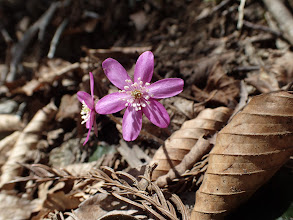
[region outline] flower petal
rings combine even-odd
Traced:
[[[90,79],[90,87],[92,99],[94,100],[94,78],[92,73],[90,72],[89,71]]]
[[[110,58],[107,58],[102,64],[103,69],[107,77],[111,82],[111,83],[117,87],[122,90],[125,88],[123,87],[129,85],[124,81],[127,80],[131,80],[127,72],[124,68],[119,62],[114,59]]]
[[[83,91],[78,91],[77,93],[77,97],[81,103],[84,101],[86,105],[87,105],[89,109],[94,109],[94,102],[92,98],[92,96],[87,93]]]
[[[82,144],[84,145],[86,144],[89,139],[89,138],[93,124],[95,123],[95,112],[93,111],[91,111],[89,120],[86,122],[86,127],[89,129],[87,135],[85,142]]]
[[[141,78],[141,81],[145,83],[148,82],[150,82],[152,78],[154,69],[154,56],[152,52],[150,51],[146,51],[140,55],[136,63],[134,73],[134,82],[138,82],[139,81],[138,78]]]
[[[126,101],[130,96],[131,95],[124,93],[115,92],[105,96],[97,102],[96,106],[95,107],[96,112],[100,114],[111,114],[119,111],[125,108],[126,106],[124,105],[128,102]]]
[[[142,108],[143,112],[150,121],[157,126],[161,128],[167,128],[170,122],[170,118],[165,108],[161,103],[157,101],[152,99],[153,100],[149,100],[150,104],[146,105],[146,107]]]
[[[176,95],[183,91],[184,82],[182,79],[178,78],[170,78],[166,79],[160,80],[154,83],[147,87],[149,89],[149,93],[152,98],[158,99],[171,97]]]
[[[131,107],[127,107],[123,117],[122,127],[122,131],[124,140],[128,141],[132,141],[136,139],[138,136],[141,130],[142,124],[142,111],[136,111],[133,107],[129,106]]]
[[[93,121],[94,123],[95,119],[95,112],[96,111],[92,110],[91,109],[89,118],[86,122],[86,127],[87,129],[91,129],[93,127],[90,126],[92,122],[90,121]]]

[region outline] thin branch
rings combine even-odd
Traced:
[[[57,45],[61,36],[61,35],[63,32],[69,21],[68,18],[65,18],[61,24],[60,24],[55,33],[51,42],[49,52],[47,56],[47,57],[51,59],[52,57],[53,59],[57,46]]]
[[[254,29],[255,30],[259,30],[265,32],[267,32],[274,35],[278,37],[281,36],[282,33],[278,31],[274,30],[271,28],[263,25],[255,24],[251,22],[247,21],[244,20],[243,23],[244,26],[248,28]]]
[[[237,29],[239,30],[241,29],[243,25],[244,9],[246,0],[241,0],[240,3],[239,7],[238,8],[239,13],[238,14],[238,18]]]

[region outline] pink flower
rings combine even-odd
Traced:
[[[151,84],[150,83],[153,74],[154,66],[154,57],[152,52],[147,51],[140,55],[137,61],[134,72],[134,82],[133,82],[124,68],[119,62],[111,58],[106,59],[103,63],[102,66],[107,77],[114,85],[120,89],[119,92],[112,93],[102,98],[95,106],[96,112],[100,114],[111,114],[119,111],[127,107],[123,117],[122,128],[123,138],[127,141],[135,140],[139,135],[142,125],[142,115],[145,114],[148,119],[154,124],[159,127],[164,128],[168,126],[170,122],[169,115],[164,107],[157,99],[172,97],[182,92],[184,83],[183,79],[175,78],[163,79]]]
[[[82,144],[84,145],[86,144],[89,138],[92,127],[93,125],[94,127],[94,131],[97,136],[97,126],[95,122],[96,113],[95,110],[95,102],[93,92],[94,94],[94,80],[93,75],[90,71],[89,76],[90,74],[90,85],[91,95],[83,91],[81,91],[77,92],[77,96],[79,100],[82,103],[81,118],[84,120],[80,123],[82,124],[86,123],[86,128],[90,129],[88,131],[88,133],[85,142]]]

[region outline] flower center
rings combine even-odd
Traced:
[[[135,90],[131,92],[132,97],[136,98],[134,99],[138,99],[142,98],[143,94],[140,90]]]
[[[153,96],[152,93],[150,96],[149,91],[147,88],[150,84],[151,83],[143,83],[141,80],[141,78],[138,78],[138,84],[137,82],[133,83],[132,82],[131,80],[125,80],[125,81],[127,84],[127,86],[124,86],[124,90],[120,90],[119,92],[129,94],[129,98],[123,100],[127,101],[125,105],[128,106],[132,106],[137,111],[141,110],[144,107],[146,107],[146,105],[150,104],[149,99],[149,98]]]
[[[80,123],[82,124],[86,123],[88,121],[90,117],[90,113],[91,111],[88,107],[84,101],[82,103],[81,118],[84,120]]]

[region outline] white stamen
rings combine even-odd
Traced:
[[[124,89],[127,90],[129,89],[129,86],[124,86]]]
[[[146,104],[144,103],[141,104],[142,107],[146,107]]]
[[[88,107],[84,101],[82,102],[81,117],[83,121],[80,123],[82,124],[86,123],[89,119],[90,117],[90,111],[91,111]]]
[[[148,100],[150,98],[147,94],[147,96],[145,96],[145,99]]]
[[[142,80],[141,79],[141,77],[138,77],[138,81]]]
[[[149,86],[151,84],[147,82],[146,81],[145,86]]]

